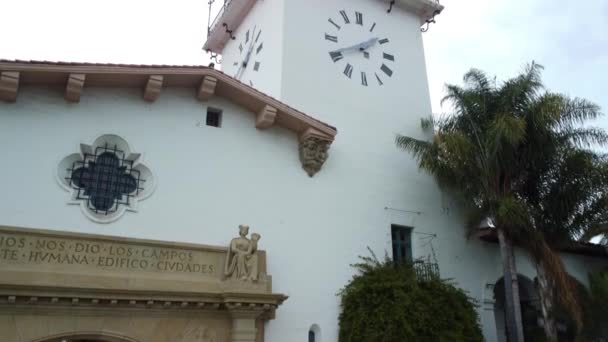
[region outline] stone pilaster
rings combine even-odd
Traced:
[[[257,332],[257,319],[262,312],[242,311],[232,311],[232,319],[231,342],[256,342]]]

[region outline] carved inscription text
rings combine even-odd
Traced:
[[[213,253],[202,251],[141,244],[132,244],[102,240],[50,237],[9,232],[0,232],[0,264],[42,266],[47,265],[94,269],[102,271],[118,271],[123,270],[129,272],[137,271],[183,273],[214,276],[218,275],[219,258]]]

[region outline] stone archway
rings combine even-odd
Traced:
[[[520,302],[522,314],[522,321],[524,328],[524,335],[531,337],[543,328],[539,326],[540,309],[540,303],[535,284],[532,280],[525,276],[518,274],[518,281],[520,297]],[[505,319],[505,289],[504,278],[501,277],[494,286],[494,313],[498,342],[508,342]],[[533,338],[529,340],[535,340]]]

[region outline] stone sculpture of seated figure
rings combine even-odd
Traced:
[[[258,259],[257,250],[258,242],[262,236],[256,233],[251,234],[251,239],[247,238],[249,231],[249,226],[245,225],[239,225],[239,237],[232,239],[229,246],[225,264],[224,274],[227,279],[236,279],[244,281],[250,280],[253,281],[257,281],[259,272],[258,269]]]

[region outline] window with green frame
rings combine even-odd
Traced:
[[[393,256],[393,261],[398,263],[405,262],[412,262],[412,253],[411,238],[412,228],[404,226],[396,225],[391,225],[392,248]]]

